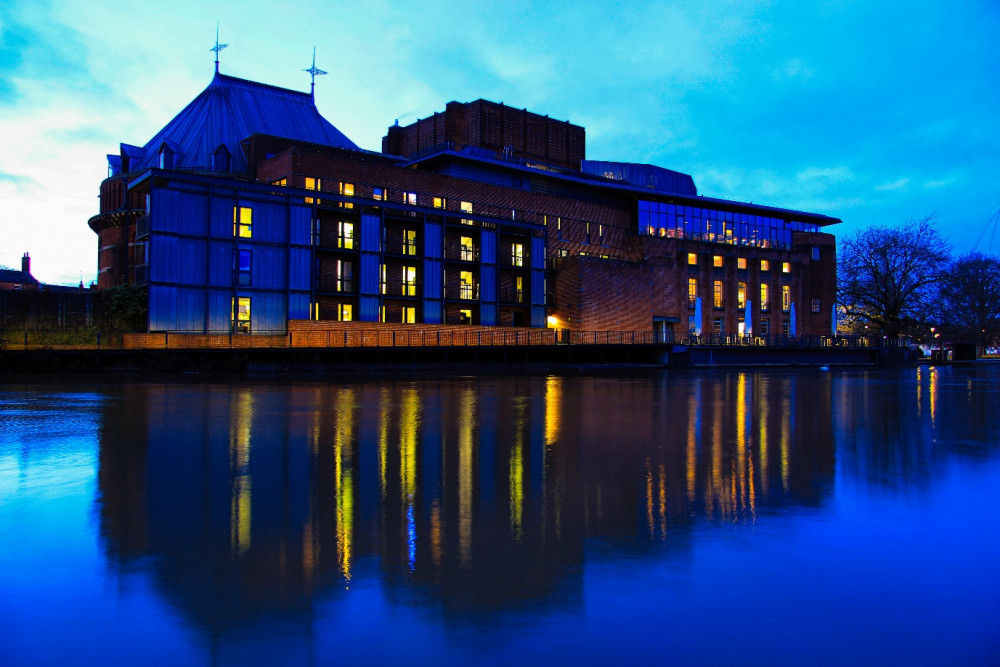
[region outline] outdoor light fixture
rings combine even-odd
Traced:
[[[549,315],[547,318],[547,326],[550,328],[556,328],[559,322],[557,317],[553,315]]]

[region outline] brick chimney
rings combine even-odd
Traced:
[[[30,268],[30,263],[31,263],[29,254],[27,252],[23,255],[21,264],[22,266],[22,272],[28,275],[31,275]]]

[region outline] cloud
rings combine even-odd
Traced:
[[[924,189],[936,189],[946,187],[950,185],[956,181],[956,178],[952,177],[951,178],[930,180],[924,182]]]
[[[772,78],[776,81],[780,82],[785,81],[804,81],[813,77],[815,70],[807,65],[803,60],[797,57],[794,57],[786,61],[772,72]]]
[[[890,191],[899,190],[905,187],[909,183],[910,179],[908,178],[901,178],[894,181],[875,186],[874,189],[877,191]]]

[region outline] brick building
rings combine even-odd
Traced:
[[[651,165],[586,160],[584,127],[492,102],[448,103],[444,111],[404,126],[390,126],[380,152],[361,150],[321,116],[311,95],[216,74],[210,86],[142,148],[123,144],[118,154],[109,156],[110,176],[101,186],[101,212],[89,222],[99,237],[99,288],[131,281],[149,285],[149,330],[262,332],[286,329],[288,320],[300,319],[437,324],[463,324],[686,333],[824,335],[831,331],[835,286],[835,243],[822,229],[840,221],[828,216],[700,196],[690,176]]]

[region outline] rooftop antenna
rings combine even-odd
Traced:
[[[329,73],[316,67],[316,48],[314,45],[312,63],[311,67],[303,70],[311,75],[311,88],[310,93],[314,98],[315,82],[315,77],[319,75],[325,75]]]
[[[220,44],[219,39],[219,23],[217,20],[217,28],[215,45],[209,50],[215,52],[215,71],[217,75],[219,72],[219,52],[224,49],[228,47],[228,44]]]

